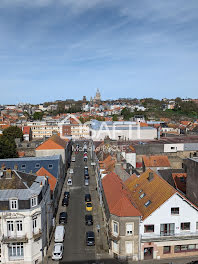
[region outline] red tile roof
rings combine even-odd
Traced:
[[[57,180],[50,172],[45,169],[46,168],[41,167],[36,173],[37,176],[48,176],[49,178],[48,177],[50,188],[50,190],[53,191],[56,185]]]
[[[51,137],[43,143],[36,148],[36,150],[40,150],[55,149],[65,149],[67,144],[67,142],[59,137],[58,135],[54,135]]]
[[[23,129],[23,134],[30,134],[30,132],[31,128],[28,126],[24,126]]]
[[[111,172],[102,179],[102,183],[106,200],[111,214],[121,217],[140,216],[142,215],[132,202],[130,198],[130,195],[125,187],[122,182],[118,175],[113,172]]]
[[[143,156],[142,158],[144,163],[146,167],[171,167],[170,163],[167,156],[163,155],[158,155],[160,156],[155,155],[157,156]]]

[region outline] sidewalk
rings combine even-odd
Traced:
[[[109,250],[107,241],[107,237],[105,223],[103,217],[102,209],[100,205],[97,189],[96,191],[96,179],[95,172],[93,168],[94,167],[90,165],[90,158],[89,160],[89,164],[90,182],[90,192],[92,197],[93,207],[94,231],[95,235],[96,247],[95,245],[96,253],[96,258],[99,259],[106,259],[110,258],[109,253],[108,255]]]
[[[177,258],[156,260],[148,260],[136,261],[132,261],[128,260],[128,264],[138,264],[136,263],[141,264],[186,264],[191,262],[192,261],[198,261],[198,256],[196,257],[189,257]]]
[[[50,238],[50,242],[48,250],[43,262],[45,264],[52,264],[59,263],[59,261],[53,261],[51,257],[52,257],[52,254],[54,246],[54,234],[56,226],[57,224],[58,226],[59,216],[60,212],[63,210],[62,206],[62,202],[63,196],[65,191],[68,191],[69,187],[67,185],[67,180],[70,173],[69,174],[69,169],[72,168],[73,168],[72,163],[71,164],[70,168],[68,168],[66,177],[63,185],[62,192],[60,198],[57,214],[56,215],[55,226],[52,231]]]

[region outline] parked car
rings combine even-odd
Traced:
[[[75,156],[72,157],[72,162],[75,162]]]
[[[85,157],[89,156],[88,155],[86,151],[83,155]]]
[[[66,224],[67,222],[67,212],[61,212],[59,215],[59,224]]]
[[[89,246],[94,246],[95,244],[95,236],[93,231],[90,231],[86,232],[86,245]]]
[[[69,171],[70,174],[73,174],[74,172],[73,168],[70,168]]]
[[[86,161],[87,163],[87,159],[88,159],[86,155],[84,158],[85,163]]]
[[[61,260],[63,256],[63,243],[55,243],[54,248],[52,254],[52,260]]]
[[[70,198],[70,192],[66,191],[65,193],[64,191],[64,197],[66,198]]]
[[[69,198],[65,197],[64,197],[62,201],[62,206],[68,206],[69,204]]]
[[[67,185],[72,186],[72,179],[70,178],[68,178],[67,183]]]
[[[89,226],[93,225],[93,219],[92,215],[85,215],[85,224]]]
[[[65,231],[64,226],[62,225],[58,225],[57,227],[56,225],[54,240],[55,243],[62,243],[64,241]]]
[[[91,202],[91,195],[89,194],[85,194],[85,202]]]
[[[89,186],[89,179],[85,179],[84,182],[85,186]]]
[[[87,202],[86,205],[86,211],[92,211],[93,207],[92,209],[92,203],[91,202]]]
[[[87,172],[88,174],[88,167],[86,165],[84,168],[84,172]]]

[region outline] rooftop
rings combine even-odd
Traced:
[[[38,177],[32,174],[29,174],[13,170],[9,170],[10,171],[6,171],[5,170],[3,175],[0,179],[0,201],[8,200],[10,198],[16,198],[22,200],[26,200],[30,199],[33,195],[37,195],[41,192],[42,187],[45,183],[45,177]]]
[[[102,179],[102,183],[106,200],[107,200],[108,206],[111,214],[119,216],[119,217],[140,216],[141,214],[130,199],[130,195],[124,186],[122,181],[121,180],[118,176],[118,175],[113,172],[111,172]]]
[[[170,185],[162,178],[156,173],[150,169],[147,170],[147,171],[140,175],[140,177],[136,178],[132,178],[131,181],[127,181],[125,184],[129,191],[134,202],[141,213],[143,217],[143,219],[145,219],[158,208],[173,195],[176,193],[176,190]]]

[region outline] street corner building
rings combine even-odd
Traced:
[[[49,235],[52,229],[52,215],[50,195],[50,188],[47,177],[21,172],[14,170],[6,169],[8,170],[0,170],[0,242],[1,250],[0,261],[4,264],[23,264],[38,263],[42,261],[49,241]]]
[[[110,250],[110,254],[117,258],[122,259],[142,260],[155,259],[179,258],[198,255],[198,208],[181,192],[176,189],[167,182],[159,175],[155,171],[148,169],[140,175],[132,177],[123,182],[116,173],[112,172],[103,177],[102,181],[103,195],[103,206],[105,214],[105,220],[108,231],[108,237]]]

